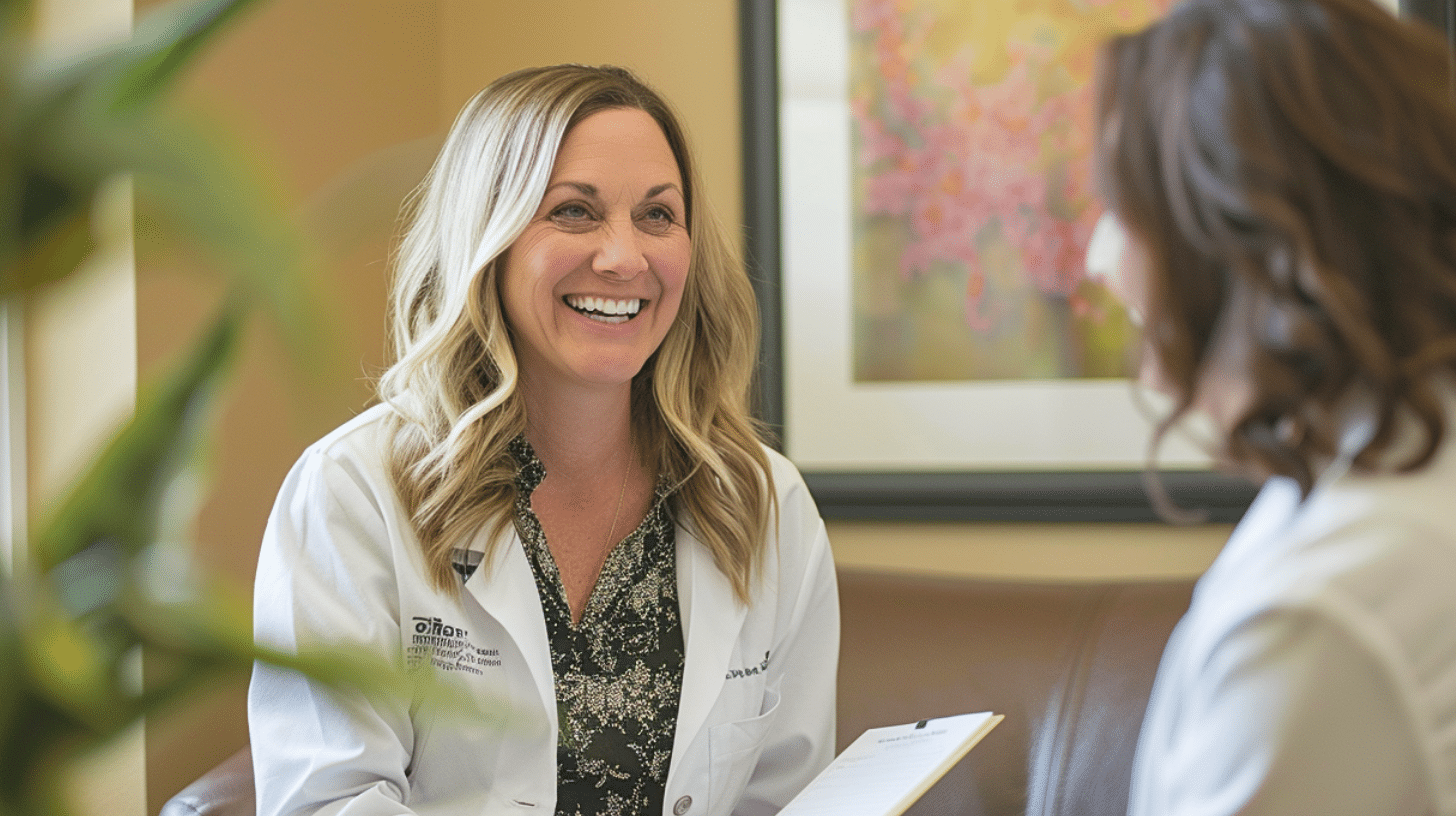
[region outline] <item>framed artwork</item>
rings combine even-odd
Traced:
[[[1027,0],[1017,3],[950,3],[922,0],[743,0],[742,15],[746,213],[764,327],[762,409],[828,517],[1088,521],[1155,521],[1142,481],[1152,422],[1161,409],[1131,383],[1137,333],[1113,298],[1084,275],[1085,248],[1099,211],[1089,180],[1090,82],[1098,43],[1113,31],[1134,27],[1164,10],[1170,0]],[[1170,434],[1158,458],[1164,486],[1176,503],[1223,522],[1241,516],[1255,489],[1211,470],[1199,444]]]

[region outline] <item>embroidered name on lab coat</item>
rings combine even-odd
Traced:
[[[416,616],[412,618],[414,625],[406,655],[407,665],[412,671],[427,662],[438,670],[482,675],[485,668],[494,668],[502,665],[498,649],[483,648],[471,643],[467,629],[448,624],[438,617],[424,617]]]
[[[740,679],[760,674],[766,672],[770,662],[770,652],[765,652],[765,657],[759,664],[747,666],[737,669],[730,669],[725,676],[725,680]]]

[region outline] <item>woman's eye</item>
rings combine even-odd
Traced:
[[[590,212],[585,206],[578,204],[565,204],[553,210],[551,215],[554,219],[566,221],[583,221],[588,219],[592,216]]]
[[[653,206],[646,209],[641,217],[649,228],[664,230],[676,223],[675,216],[671,209],[660,206]]]

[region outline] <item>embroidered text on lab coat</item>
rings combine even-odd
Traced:
[[[484,674],[484,669],[502,666],[498,649],[480,647],[470,642],[467,629],[445,623],[441,618],[415,616],[411,640],[406,652],[406,661],[409,669],[416,669],[427,660],[435,668],[445,671],[458,671],[478,675]]]

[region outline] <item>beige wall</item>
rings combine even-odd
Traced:
[[[691,0],[687,2],[661,2],[657,0],[486,2],[478,0],[441,0],[441,108],[451,116],[472,94],[496,76],[517,68],[562,62],[611,63],[632,69],[669,98],[682,116],[702,163],[705,188],[714,210],[728,224],[739,224],[741,210],[737,54],[737,4],[731,0]]]
[[[384,255],[394,204],[424,169],[433,142],[463,102],[490,79],[513,68],[562,61],[620,64],[634,69],[664,92],[682,112],[698,149],[710,200],[721,218],[736,226],[741,220],[736,11],[735,0],[693,0],[687,3],[469,0],[272,0],[226,39],[191,82],[191,94],[244,141],[275,157],[276,182],[287,199],[317,215],[309,223],[327,225],[329,290],[325,306],[342,331],[342,351],[323,382],[301,395],[283,384],[287,373],[266,337],[254,337],[234,390],[217,457],[218,483],[197,531],[204,560],[245,590],[251,578],[266,513],[282,476],[302,447],[362,406],[369,395],[362,375],[382,362]],[[839,556],[848,567],[1069,580],[1115,575],[1155,577],[1196,573],[1207,563],[1224,531],[1179,531],[1152,526],[834,524],[830,530]],[[148,797],[154,812],[168,796],[246,741],[242,683],[237,682],[177,715],[148,723]],[[187,337],[212,295],[187,276],[142,258],[137,298],[138,348],[143,373],[152,370]],[[360,201],[371,177],[393,192]],[[338,202],[356,204],[339,218]]]
[[[839,568],[952,577],[972,577],[1004,580],[1089,581],[1107,579],[1159,580],[1200,575],[1220,549],[1230,530],[1226,525],[1210,525],[1184,529],[1148,524],[1114,524],[1076,525],[1020,523],[957,524],[951,523],[841,522],[830,521],[827,526]]]

